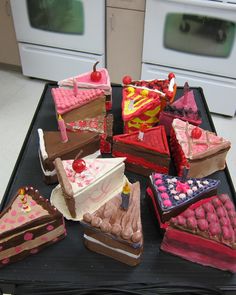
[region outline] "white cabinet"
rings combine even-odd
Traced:
[[[12,17],[10,4],[10,0],[4,0],[0,1],[0,39],[1,43],[0,54],[0,63],[8,64],[16,66],[20,66],[20,60],[17,42],[16,39]]]
[[[107,0],[106,7],[107,16],[106,49],[107,67],[112,83],[121,83],[123,76],[128,75],[132,76],[133,79],[140,79],[141,75],[141,66],[142,56],[143,40],[145,5],[145,0],[111,0]]]

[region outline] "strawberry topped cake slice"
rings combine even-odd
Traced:
[[[236,272],[236,213],[234,204],[228,195],[223,194],[221,195],[212,197],[198,202],[192,205],[186,210],[178,216],[171,219],[170,224],[165,233],[161,246],[162,250],[190,261],[206,266],[210,266],[218,269],[230,271],[234,273]]]
[[[64,215],[68,219],[81,220],[85,212],[92,213],[122,189],[122,186],[125,178],[124,173],[124,163],[125,158],[105,158],[65,160],[63,162],[59,157],[55,161],[55,166],[57,173],[59,184],[53,191],[51,197],[51,201]],[[64,204],[59,202],[64,201]]]
[[[183,169],[185,167],[189,167],[189,177],[204,177],[209,175],[219,170],[223,170],[225,167],[225,161],[227,153],[231,146],[231,142],[219,136],[214,133],[195,126],[189,123],[179,119],[174,119],[172,123],[171,135],[170,142],[170,147],[177,171],[178,175],[182,175]]]

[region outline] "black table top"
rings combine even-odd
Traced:
[[[84,247],[82,238],[83,234],[82,226],[78,222],[66,221],[67,235],[65,239],[35,255],[16,263],[0,269],[0,287],[4,290],[15,286],[15,294],[117,294],[116,289],[123,290],[120,294],[126,294],[131,291],[135,294],[218,294],[219,289],[225,294],[236,294],[236,275],[209,267],[204,267],[160,251],[160,245],[163,235],[160,231],[151,206],[145,195],[147,179],[131,173],[125,173],[131,182],[139,180],[142,186],[141,209],[144,238],[144,251],[141,264],[136,267],[130,267],[107,257],[91,252]],[[33,119],[1,204],[1,209],[5,207],[19,187],[26,185],[36,187],[45,198],[50,198],[50,194],[55,185],[46,185],[43,180],[38,157],[38,140],[37,129],[50,130],[57,130],[57,125],[53,101],[50,92],[51,88],[57,85],[50,83],[46,85]],[[192,88],[199,108],[203,118],[202,128],[215,131],[201,88]],[[121,86],[113,85],[113,111],[115,121],[114,130],[115,135],[122,132],[122,122],[120,105],[121,101]],[[227,193],[236,201],[235,191],[227,168],[225,170],[214,173],[210,177],[220,179],[219,193]],[[184,88],[178,87],[176,98],[182,96]]]

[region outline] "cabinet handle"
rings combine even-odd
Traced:
[[[6,0],[5,3],[5,10],[7,15],[10,16],[11,16],[11,10],[9,0]]]
[[[110,25],[111,31],[114,31],[115,27],[115,17],[113,13],[112,16],[110,18]]]

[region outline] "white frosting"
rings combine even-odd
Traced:
[[[56,175],[56,169],[51,170],[53,171],[45,170],[42,163],[41,156],[40,156],[41,154],[39,149],[39,158],[41,169],[43,173],[45,176],[46,177],[51,177],[55,175]]]
[[[137,259],[141,256],[141,252],[139,255],[136,255],[132,253],[125,251],[121,249],[115,248],[107,245],[85,234],[84,233],[84,238],[89,241],[102,246],[115,252],[117,252],[132,258]]]
[[[39,141],[39,146],[43,161],[44,159],[45,161],[48,157],[48,155],[46,151],[45,143],[44,138],[43,131],[42,129],[38,129]]]

